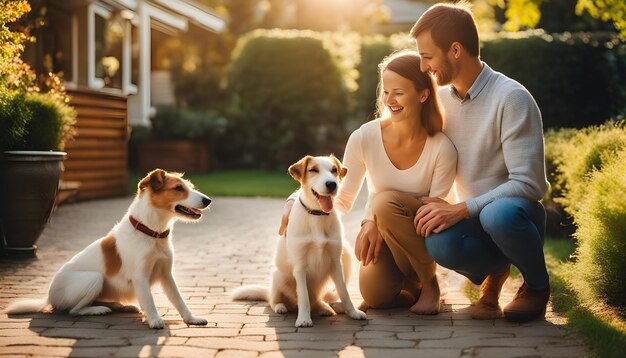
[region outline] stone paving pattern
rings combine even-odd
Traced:
[[[462,294],[463,277],[441,268],[443,312],[436,316],[416,316],[405,309],[369,310],[367,321],[354,321],[343,315],[328,317],[314,317],[314,328],[294,328],[295,314],[276,314],[263,302],[232,302],[227,293],[243,284],[268,284],[279,220],[284,201],[279,199],[214,198],[214,203],[201,222],[192,224],[178,223],[174,227],[175,276],[185,300],[194,314],[209,319],[207,327],[187,327],[158,287],[153,288],[156,304],[166,323],[165,330],[150,330],[139,314],[115,313],[105,316],[75,317],[61,313],[44,313],[8,316],[0,313],[0,356],[25,356],[136,357],[140,356],[227,357],[428,357],[581,357],[589,355],[581,340],[565,329],[565,319],[549,311],[546,319],[525,324],[510,323],[502,319],[485,321],[472,320],[467,312],[470,301]],[[130,202],[130,197],[70,204],[60,207],[53,215],[39,242],[38,259],[12,260],[0,257],[0,310],[16,297],[44,297],[53,275],[67,260],[94,240],[105,235],[124,214]],[[344,217],[346,239],[353,244],[362,215],[362,195],[351,213]],[[349,285],[352,298],[356,305],[362,302],[355,273]],[[507,284],[500,303],[505,304],[511,300],[517,285]]]

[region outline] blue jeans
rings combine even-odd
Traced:
[[[481,284],[489,274],[500,274],[506,271],[510,264],[516,265],[530,289],[544,290],[550,285],[543,252],[543,246],[546,218],[545,209],[540,202],[523,198],[503,198],[495,201],[484,207],[478,217],[465,219],[438,234],[432,234],[426,239],[425,244],[430,256],[440,265],[453,270],[467,277],[475,284]]]

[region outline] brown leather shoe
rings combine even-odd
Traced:
[[[507,320],[518,322],[524,322],[545,317],[546,308],[550,295],[550,289],[549,287],[541,291],[537,291],[529,288],[525,282],[519,289],[512,301],[504,308],[504,315]]]
[[[499,303],[500,293],[503,285],[509,276],[510,272],[510,266],[504,273],[497,275],[489,275],[483,282],[481,286],[481,296],[479,300],[473,304],[469,315],[474,319],[483,319],[481,320],[496,319],[502,317],[503,313]]]

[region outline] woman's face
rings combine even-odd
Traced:
[[[409,119],[414,119],[418,117],[421,111],[422,105],[420,101],[420,95],[413,85],[413,82],[386,68],[382,75],[383,103],[389,111],[393,122],[397,122]]]

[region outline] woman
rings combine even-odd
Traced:
[[[421,205],[421,197],[445,197],[451,188],[456,172],[457,153],[450,140],[442,133],[443,121],[434,84],[429,75],[420,71],[420,58],[418,52],[405,50],[391,55],[379,64],[380,77],[378,90],[377,111],[379,118],[366,123],[352,133],[348,141],[342,163],[349,169],[337,198],[337,209],[343,212],[349,211],[366,177],[369,195],[365,210],[366,214],[355,243],[355,253],[360,262],[360,288],[364,301],[364,307],[383,308],[402,306],[411,306],[410,311],[419,314],[438,314],[440,293],[435,273],[436,265],[426,251],[423,237],[417,234],[413,221],[417,210]],[[283,220],[283,227],[293,202],[289,200]]]

